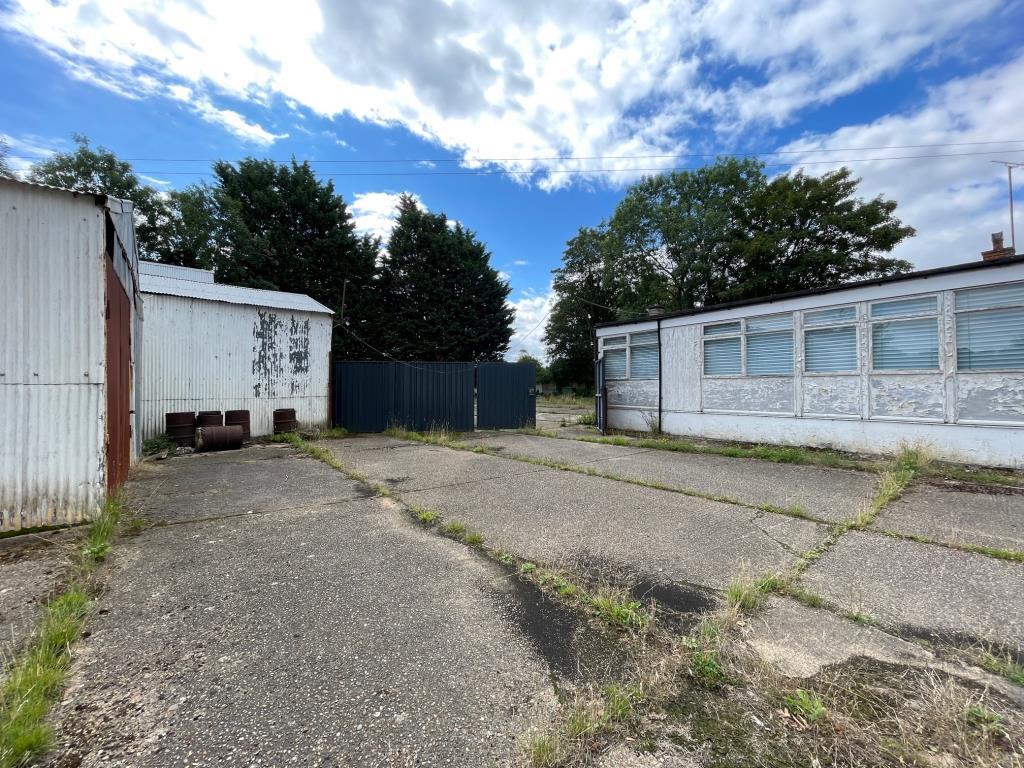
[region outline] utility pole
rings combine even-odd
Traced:
[[[1013,194],[1013,177],[1012,173],[1014,168],[1024,167],[1024,163],[1016,162],[993,160],[992,162],[1006,166],[1008,177],[1009,209],[1010,215],[1011,248],[1016,250],[1015,237],[1014,203]]]

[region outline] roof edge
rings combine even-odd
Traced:
[[[631,320],[610,321],[596,324],[595,329],[632,325],[645,322],[698,315],[711,312],[769,303],[810,296],[821,295],[877,285],[882,285],[917,279],[1024,263],[1024,254],[1020,254],[993,261],[979,260],[925,270],[920,270],[882,278],[874,278],[850,282],[824,288],[809,289],[727,302],[695,309],[678,311],[652,316],[639,317]]]

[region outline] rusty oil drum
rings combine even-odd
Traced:
[[[172,412],[165,414],[165,430],[168,437],[177,447],[193,447],[195,435],[195,412]]]
[[[276,409],[273,413],[273,430],[274,434],[297,431],[298,425],[294,408],[286,408],[284,409]]]
[[[224,426],[231,426],[236,425],[241,427],[243,431],[243,440],[247,441],[251,439],[250,418],[250,412],[247,410],[228,410],[224,412]]]
[[[196,427],[215,426],[224,426],[223,412],[219,411],[211,411],[199,411],[196,420]]]
[[[197,428],[195,434],[196,450],[202,452],[240,449],[243,442],[243,431],[241,426],[237,425],[230,426],[202,426]]]

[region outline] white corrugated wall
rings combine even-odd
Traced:
[[[68,193],[0,181],[0,422],[3,426],[0,453],[0,530],[76,522],[88,517],[102,501],[105,491],[105,434],[104,213],[90,196],[75,197]]]
[[[142,434],[144,440],[164,432],[166,412],[249,409],[252,435],[271,434],[274,408],[295,408],[298,421],[304,426],[325,426],[328,421],[329,360],[332,320],[328,314],[244,305],[144,292],[145,341],[140,381],[142,388]]]

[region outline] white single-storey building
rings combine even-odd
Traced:
[[[297,420],[304,426],[324,427],[329,425],[329,372],[333,311],[306,295],[217,284],[212,271],[141,261],[140,280],[146,315],[146,346],[142,354],[141,394],[141,429],[144,440],[164,433],[166,412],[249,410],[252,436],[272,434],[274,409],[295,408]]]
[[[645,431],[659,427],[665,433],[741,441],[815,446],[874,453],[893,452],[903,443],[926,443],[938,458],[1003,467],[1024,468],[1024,256],[1016,256],[994,236],[994,248],[980,261],[895,276],[604,325],[597,329],[599,368],[607,394],[607,427]]]

